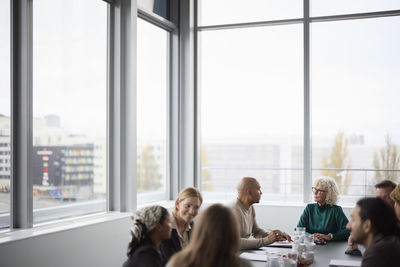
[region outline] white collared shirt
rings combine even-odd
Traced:
[[[189,243],[189,232],[191,229],[191,228],[190,224],[188,224],[182,236],[178,229],[175,217],[174,215],[174,219],[173,219],[171,224],[171,228],[176,230],[179,238],[180,244],[182,249],[186,247]]]

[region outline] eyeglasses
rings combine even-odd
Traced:
[[[328,191],[315,188],[317,187],[312,187],[312,192],[315,193],[319,194],[322,193],[327,193]]]

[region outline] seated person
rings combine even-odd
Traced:
[[[230,203],[229,205],[234,211],[238,217],[240,228],[240,249],[252,249],[267,245],[277,241],[281,241],[286,240],[291,241],[291,237],[285,233],[278,230],[267,232],[257,226],[255,215],[255,211],[253,205],[255,203],[259,203],[262,194],[260,185],[256,179],[251,177],[243,177],[237,188],[238,192],[238,196],[236,200]],[[255,239],[248,239],[252,235]]]
[[[375,184],[376,192],[376,197],[382,199],[388,204],[392,207],[394,208],[395,203],[391,196],[390,196],[392,191],[396,188],[396,184],[393,182],[389,180],[385,180]],[[361,255],[361,253],[358,249],[358,244],[352,241],[351,234],[348,240],[349,248],[350,249],[346,250],[346,254],[357,255]]]
[[[394,210],[397,217],[398,221],[400,221],[400,184],[391,192],[390,197],[394,202]]]
[[[158,249],[162,241],[170,238],[171,232],[171,219],[169,213],[165,208],[156,205],[147,207],[140,210],[136,211],[132,217],[133,221],[133,225],[131,229],[131,240],[129,244],[127,254],[128,258],[122,267],[160,267],[162,266],[160,253]]]
[[[394,207],[394,202],[390,196],[391,192],[396,188],[396,184],[393,182],[389,180],[385,180],[375,185],[376,191],[376,196],[377,198],[381,198],[383,200],[392,207]]]
[[[400,243],[398,222],[394,210],[381,199],[379,198],[363,198],[357,202],[356,207],[352,210],[351,219],[347,226],[351,233],[353,241],[366,247],[362,260],[362,267],[373,267],[380,266],[391,267],[400,266],[400,258],[398,255],[400,251]]]
[[[170,262],[168,262],[167,267],[203,267],[208,266],[229,267],[233,266],[240,267],[248,267],[252,266],[250,262],[238,257],[239,243],[239,224],[235,215],[231,209],[220,204],[214,204],[203,211],[196,223],[190,243],[186,248],[172,256]]]
[[[324,177],[316,180],[312,189],[315,203],[308,204],[304,210],[297,225],[299,227],[306,227],[306,231],[309,233],[314,234],[314,238],[315,242],[338,241],[348,240],[349,232],[346,228],[348,221],[341,207],[336,205],[338,200],[339,191],[335,180],[328,177]]]
[[[162,242],[160,249],[162,260],[163,267],[165,265],[173,254],[179,251],[187,246],[189,242],[192,229],[193,225],[193,220],[197,215],[199,210],[202,203],[202,197],[200,192],[196,188],[191,187],[183,189],[179,194],[175,202],[175,206],[172,212],[173,216],[172,223],[172,227],[171,238]]]

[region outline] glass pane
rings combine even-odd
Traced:
[[[107,5],[104,1],[92,0],[85,1],[75,0],[35,0],[33,4],[33,144],[33,199],[35,223],[82,214],[104,211],[106,207],[106,74]]]
[[[303,18],[303,1],[295,0],[254,0],[250,1],[236,0],[199,0],[199,23],[198,21],[199,26],[239,23],[275,20],[284,19]]]
[[[9,227],[10,203],[10,144],[10,96],[10,1],[0,1],[0,59],[0,229],[2,228]]]
[[[352,203],[360,196],[374,194],[374,189],[372,185],[383,179],[390,179],[396,182],[400,182],[400,166],[399,152],[400,136],[400,124],[398,100],[400,96],[400,54],[398,50],[400,46],[400,38],[398,31],[400,24],[400,17],[382,18],[312,24],[312,109],[313,167],[315,176],[327,175],[335,178],[341,187],[343,195],[342,201]],[[390,171],[375,171],[378,169],[390,169]]]
[[[396,0],[350,0],[352,1],[344,0],[312,0],[310,4],[311,8],[311,12],[312,16],[340,15],[347,14],[368,12],[385,11],[391,10],[400,9],[400,1]]]
[[[139,8],[147,11],[148,12],[152,12],[164,18],[169,20],[170,16],[169,12],[170,10],[170,0],[138,0],[138,6]]]
[[[167,178],[168,154],[167,138],[168,126],[167,122],[168,114],[167,109],[168,93],[168,51],[169,33],[141,19],[138,19],[138,46],[137,55],[138,59],[137,68],[137,163],[137,179],[138,203],[150,202],[166,198],[167,190]]]
[[[264,201],[302,201],[303,167],[303,89],[302,25],[298,25],[274,26],[230,30],[204,31],[199,34],[199,51],[200,71],[199,84],[201,95],[201,145],[202,190],[206,198],[215,200],[235,198],[237,181],[244,176],[255,176],[262,186]]]

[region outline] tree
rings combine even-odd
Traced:
[[[334,142],[333,146],[331,150],[329,158],[324,156],[322,159],[322,168],[337,169],[350,169],[352,166],[351,159],[348,159],[348,138],[345,138],[344,131],[339,131],[336,136]],[[348,194],[348,186],[351,182],[351,172],[344,170],[322,170],[320,175],[331,177],[336,180],[337,184],[343,188],[343,194]]]
[[[159,172],[159,165],[156,161],[153,152],[153,145],[146,145],[142,151],[140,160],[138,161],[137,170],[137,188],[138,192],[154,191],[162,187],[162,183],[161,182],[162,176]]]
[[[379,152],[374,152],[373,167],[378,170],[375,171],[374,184],[378,183],[383,180],[390,180],[397,183],[399,179],[399,172],[395,171],[381,171],[384,170],[400,170],[400,155],[399,146],[393,144],[391,138],[388,133],[385,138],[386,146],[382,147]]]
[[[201,174],[202,186],[202,190],[207,191],[213,191],[213,186],[211,182],[212,179],[210,170],[208,169],[203,169],[209,167],[208,154],[208,153],[205,146],[203,145],[202,144],[201,155],[201,164],[202,168]]]

